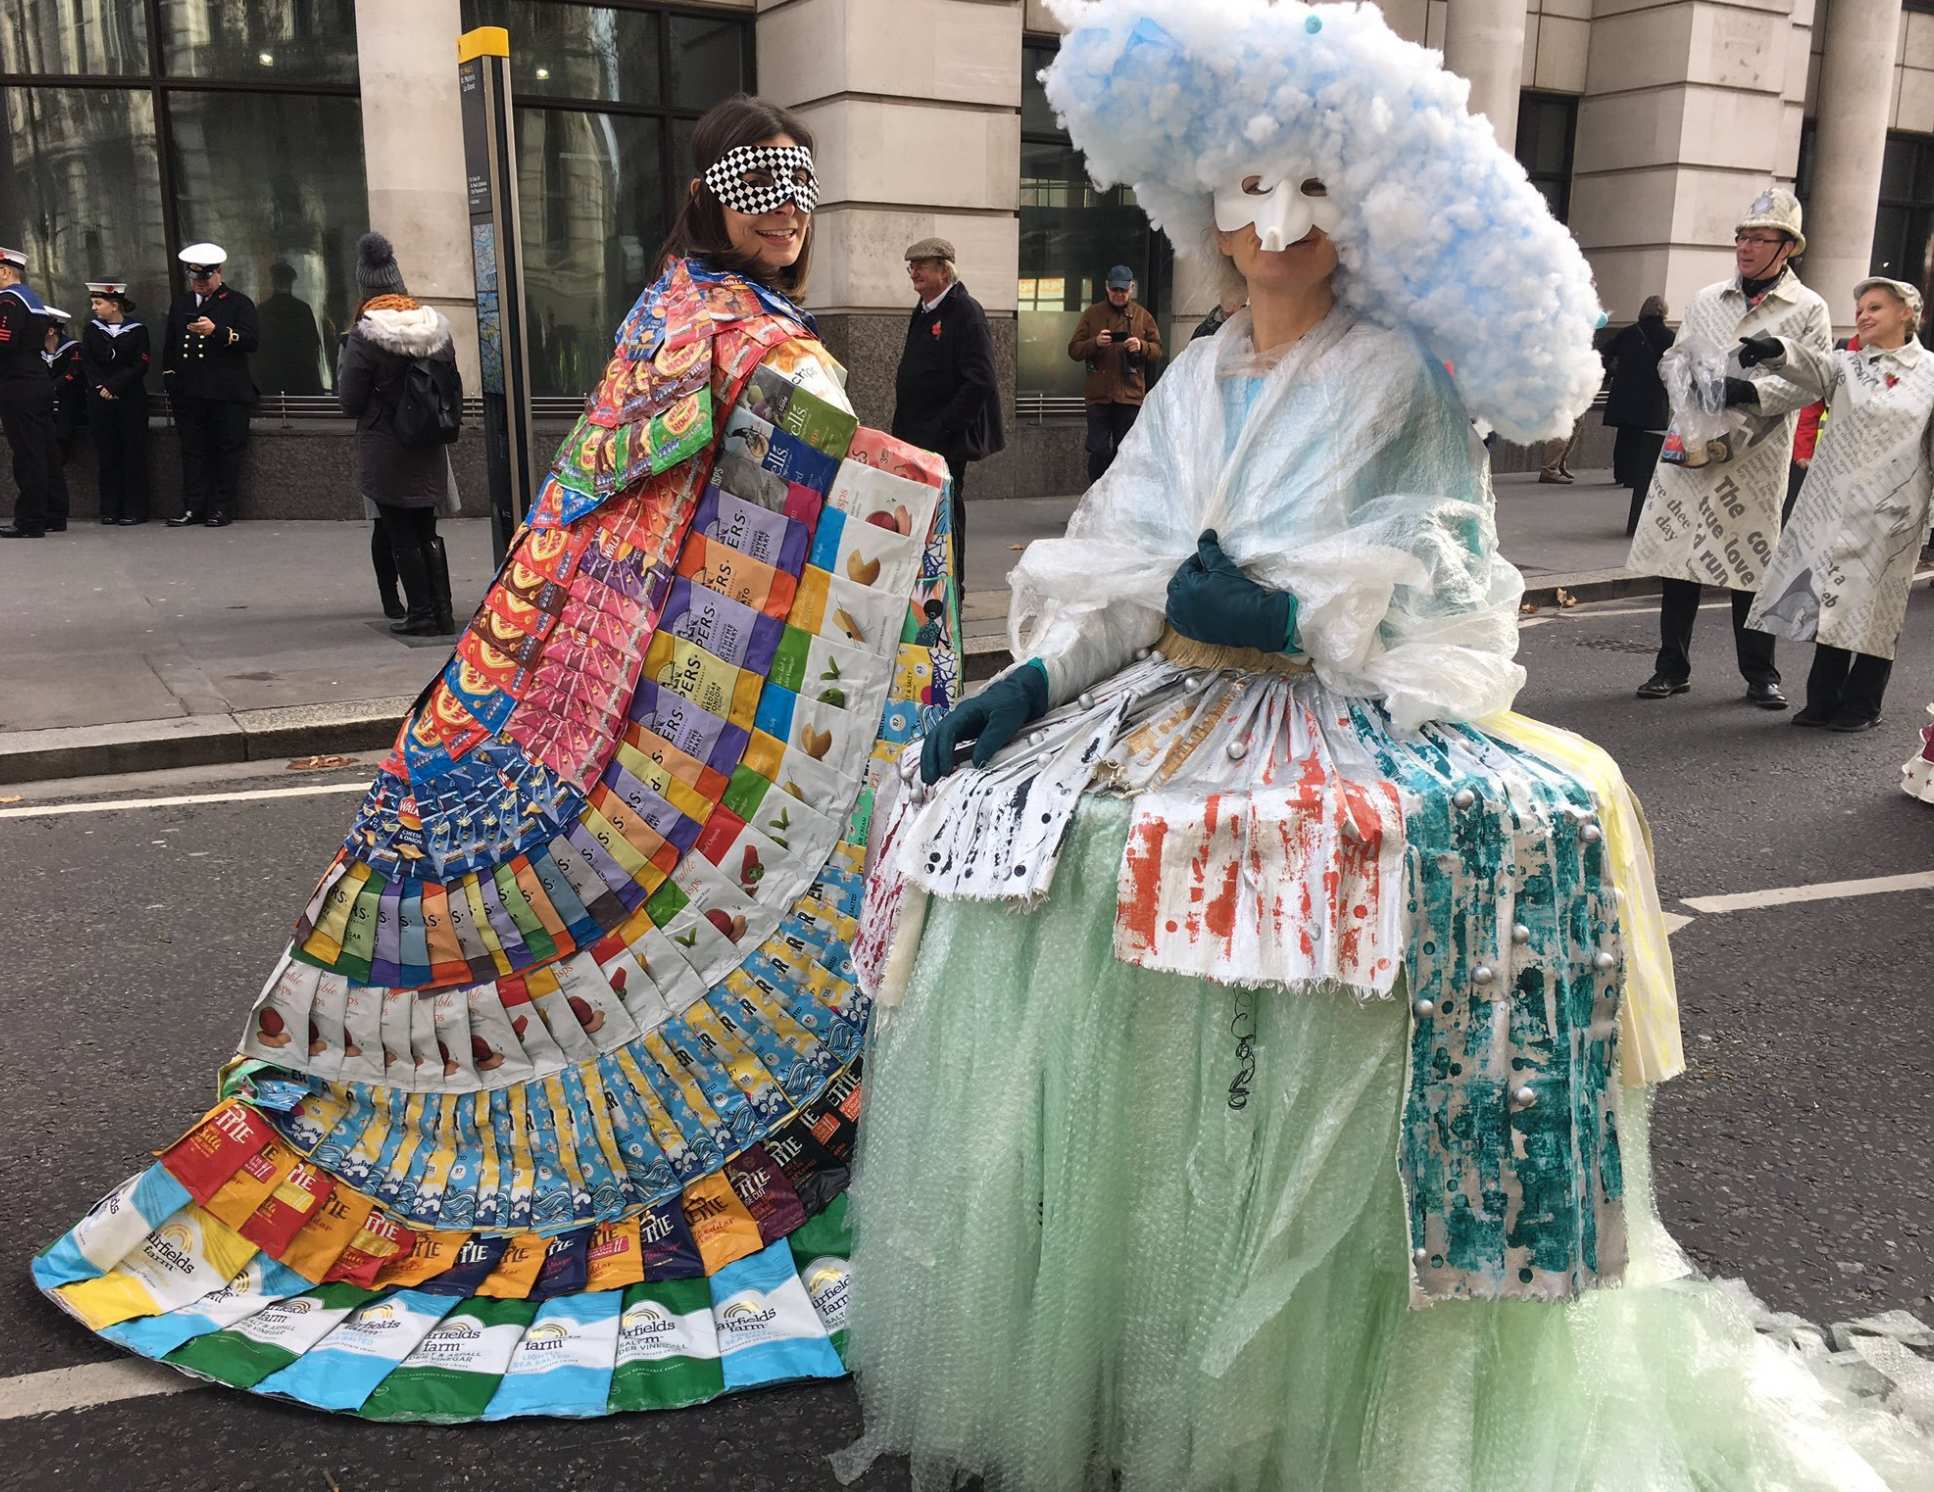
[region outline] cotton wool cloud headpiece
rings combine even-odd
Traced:
[[[1468,113],[1469,84],[1442,68],[1440,55],[1397,38],[1374,6],[1259,0],[1047,0],[1068,31],[1042,81],[1098,185],[1127,184],[1181,255],[1215,254],[1219,200],[1253,174],[1279,192],[1313,178],[1325,184],[1327,224],[1305,200],[1279,199],[1269,207],[1286,235],[1304,212],[1333,238],[1339,255],[1338,296],[1357,315],[1413,332],[1450,370],[1469,411],[1516,441],[1563,435],[1596,392],[1602,371],[1591,337],[1604,318],[1584,258],[1513,157],[1498,146],[1488,123]]]

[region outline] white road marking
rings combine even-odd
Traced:
[[[66,1412],[137,1398],[176,1393],[208,1386],[205,1382],[146,1360],[121,1359],[76,1367],[44,1371],[0,1379],[0,1420]]]
[[[1683,927],[1695,920],[1692,916],[1679,913],[1665,912],[1662,915],[1666,933],[1669,937]]]
[[[1714,914],[1802,903],[1907,891],[1934,889],[1934,870],[1858,880],[1819,883],[1814,885],[1774,888],[1761,891],[1704,897],[1682,898],[1682,903],[1700,913]]]
[[[202,795],[182,795],[62,804],[35,804],[0,809],[0,819],[9,819],[116,811],[348,793],[365,793],[369,785],[366,780],[351,783],[311,784],[273,789],[242,790]]]

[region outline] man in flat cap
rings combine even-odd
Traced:
[[[223,283],[226,250],[212,243],[198,243],[181,250],[178,256],[186,271],[189,289],[172,303],[163,342],[162,375],[180,438],[183,466],[182,513],[166,521],[169,527],[226,526],[237,511],[240,473],[249,435],[248,416],[258,396],[248,361],[259,341],[257,308],[251,299]]]
[[[53,412],[47,366],[42,359],[46,321],[44,303],[25,282],[26,256],[20,249],[0,247],[0,425],[10,449],[17,494],[13,522],[0,527],[0,538],[43,538],[47,532],[50,464],[53,441]]]
[[[891,434],[943,456],[950,471],[952,490],[952,517],[956,588],[964,596],[966,463],[998,452],[1005,443],[992,341],[984,310],[957,278],[955,245],[943,238],[920,239],[905,251],[909,277],[920,300],[912,312],[896,381],[896,402]]]

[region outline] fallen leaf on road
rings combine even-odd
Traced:
[[[1023,552],[1025,547],[1024,545],[1018,544],[1011,544],[1009,549],[1013,552]]]
[[[290,760],[286,765],[286,770],[297,771],[314,771],[331,769],[350,765],[353,760],[352,756],[337,754],[318,754]]]
[[[12,794],[10,795],[0,795],[0,805],[8,805],[20,803],[23,799],[23,795]]]
[[[1559,607],[1567,609],[1579,605],[1579,599],[1576,595],[1559,586],[1556,590],[1556,597]]]
[[[1521,604],[1520,611],[1520,615],[1535,615],[1540,609],[1538,603],[1531,601],[1526,601]]]

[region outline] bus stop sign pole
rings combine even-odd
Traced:
[[[495,559],[500,565],[532,499],[532,430],[521,263],[521,238],[512,116],[508,31],[500,27],[479,27],[460,36],[458,47],[460,92],[481,371],[484,430]]]

